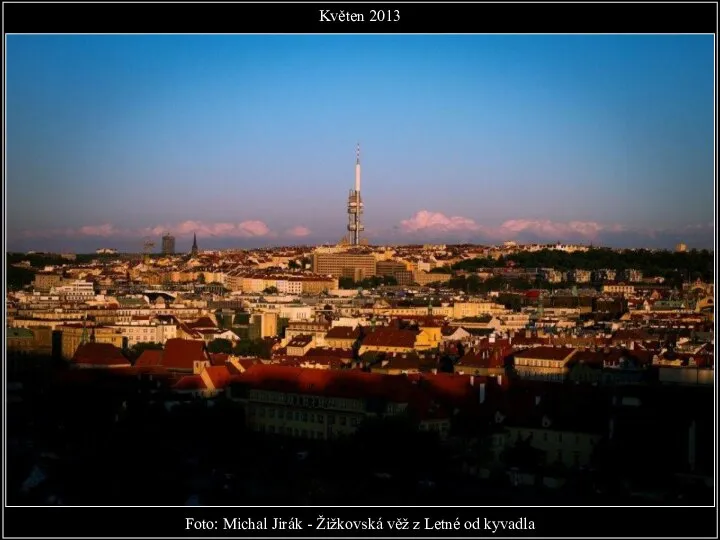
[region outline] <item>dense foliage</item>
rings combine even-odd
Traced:
[[[339,278],[339,287],[342,289],[355,289],[359,288],[368,289],[373,289],[384,285],[391,286],[397,285],[397,280],[392,276],[373,276],[360,281],[355,282],[352,278],[344,277]]]
[[[232,353],[239,356],[252,356],[269,359],[271,355],[271,344],[262,339],[241,339],[232,347]]]
[[[492,277],[482,282],[477,275],[472,274],[468,276],[457,276],[450,279],[447,283],[447,287],[470,294],[484,294],[493,291],[501,291],[510,289],[519,290],[528,290],[534,288],[550,288],[550,284],[538,279],[532,281],[525,279],[508,279],[501,276]]]
[[[6,281],[8,290],[18,290],[33,283],[35,273],[30,269],[12,266],[7,267]]]
[[[628,269],[636,269],[642,271],[645,276],[652,277],[658,276],[665,277],[670,273],[678,273],[686,279],[702,279],[708,281],[713,280],[713,254],[707,250],[691,250],[687,252],[653,251],[643,249],[618,251],[604,248],[597,248],[582,252],[569,253],[557,250],[543,250],[535,252],[521,252],[496,259],[478,258],[457,263],[452,268],[456,270],[476,271],[481,268],[503,267],[510,261],[521,267],[532,268],[554,268],[561,271],[576,269],[596,270],[605,269],[623,270]]]

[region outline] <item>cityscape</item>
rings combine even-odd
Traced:
[[[715,504],[715,278],[712,119],[712,76],[712,42],[697,36],[321,36],[12,36],[8,55],[21,63],[8,77],[8,223],[5,282],[7,504],[46,506],[99,506],[548,505],[694,506]],[[543,105],[571,120],[550,120],[556,143],[530,139],[523,155],[520,139],[501,151],[502,140],[525,122],[508,116],[508,131],[474,136],[475,122],[473,91],[506,92],[510,108],[523,74],[538,83],[520,114],[541,123]],[[377,91],[409,107],[382,121],[361,103],[355,125],[336,101],[313,101],[313,92],[337,92],[358,85],[356,100]],[[124,103],[121,94],[137,78],[149,87],[171,74],[150,69],[179,64],[177,75],[214,74],[223,84],[203,80],[164,86],[158,101]],[[238,81],[224,68],[257,53],[240,94],[263,111],[228,109],[233,122],[217,116],[228,98],[217,89]],[[584,52],[628,79],[589,97],[579,91],[603,75],[578,59]],[[685,81],[649,96],[643,92],[670,69]],[[474,67],[486,80],[443,72],[444,54],[457,53],[447,70]],[[457,180],[468,174],[488,175],[504,159],[508,180]],[[206,114],[230,142],[203,141]],[[430,133],[418,133],[414,107],[425,108]],[[369,48],[351,54],[351,67],[331,62],[361,42]],[[437,69],[436,95],[414,85],[434,79],[420,68]],[[315,72],[301,55],[331,51]],[[208,103],[177,119],[174,112],[198,97]],[[39,122],[34,114],[58,106],[69,109]],[[559,60],[550,55],[571,42],[581,47]],[[148,53],[133,73],[125,68],[140,50]],[[354,80],[355,74],[375,77],[380,90]],[[132,79],[120,84],[103,60]],[[553,152],[567,143],[578,159]],[[150,135],[129,136],[146,120]],[[277,88],[295,83],[300,99]],[[200,131],[189,147],[183,129]],[[458,105],[435,111],[452,95]],[[576,67],[576,86],[564,79]],[[650,115],[667,104],[662,120]],[[600,135],[581,123],[593,120]],[[283,143],[298,145],[281,156]]]

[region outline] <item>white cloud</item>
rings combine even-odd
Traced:
[[[401,221],[400,227],[403,231],[408,232],[428,231],[435,232],[464,231],[475,231],[480,230],[480,226],[473,220],[462,216],[454,216],[450,217],[438,212],[432,212],[425,210],[421,210],[409,219]]]
[[[591,241],[606,233],[615,233],[626,232],[626,228],[619,224],[604,224],[593,221],[575,221],[563,222],[548,220],[515,219],[506,221],[498,226],[486,226],[478,224],[474,219],[462,216],[447,216],[443,213],[421,210],[410,218],[402,221],[397,229],[404,233],[420,233],[436,235],[446,233],[450,236],[460,236],[467,237],[467,233],[474,233],[492,241],[512,240],[518,237],[531,235],[539,240],[554,241],[583,240]]]
[[[312,231],[306,227],[299,225],[287,230],[285,234],[288,236],[297,237],[305,237],[310,235]]]
[[[607,225],[592,221],[582,221],[556,222],[549,220],[537,220],[518,219],[505,221],[499,228],[500,234],[515,235],[521,233],[530,233],[542,238],[559,240],[563,240],[580,237],[590,239],[597,238],[602,232],[621,232],[625,229],[619,224]]]
[[[237,223],[224,222],[210,223],[195,221],[187,221],[175,224],[167,224],[137,229],[120,229],[111,224],[87,225],[76,228],[58,229],[53,229],[38,231],[29,230],[23,231],[23,236],[28,238],[45,237],[90,237],[113,238],[128,238],[148,236],[155,237],[168,232],[177,237],[186,237],[195,234],[200,238],[210,237],[231,238],[247,238],[273,236],[269,228],[264,222],[256,220],[250,220]]]

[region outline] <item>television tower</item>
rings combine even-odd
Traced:
[[[363,203],[361,197],[361,178],[360,155],[360,146],[358,142],[356,150],[355,181],[354,189],[350,191],[348,202],[348,227],[350,244],[355,246],[360,245],[360,232],[364,230],[361,219],[363,212]]]

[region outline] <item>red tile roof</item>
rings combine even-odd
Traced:
[[[146,349],[142,353],[138,358],[135,363],[135,367],[145,367],[162,366],[162,359],[163,351],[161,350]]]
[[[326,335],[326,339],[356,339],[360,337],[360,328],[358,327],[335,326],[328,331]]]
[[[223,388],[230,382],[231,378],[231,374],[226,366],[212,366],[206,368],[204,372],[209,377],[212,382],[213,386],[217,389]]]
[[[238,360],[238,364],[242,366],[245,370],[256,364],[260,364],[261,362],[259,359],[255,358],[243,358]]]
[[[505,356],[501,350],[497,349],[492,350],[488,349],[484,349],[479,351],[471,351],[465,354],[457,363],[458,366],[464,366],[476,368],[503,368],[505,365]]]
[[[80,345],[72,359],[72,364],[78,364],[91,365],[99,367],[118,367],[116,366],[130,367],[130,363],[120,349],[111,344],[103,343],[90,342]]]
[[[193,391],[206,390],[207,386],[200,375],[190,375],[181,377],[173,386],[173,390],[180,391]]]
[[[181,331],[186,333],[194,338],[198,338],[201,339],[202,335],[194,329],[189,327],[186,323],[180,323],[179,328]]]
[[[192,322],[187,323],[187,326],[192,329],[216,329],[217,325],[208,317],[202,317],[197,320]]]
[[[327,347],[315,347],[310,349],[309,349],[305,356],[306,357],[332,357],[340,359],[352,359],[354,355],[352,349],[335,348]]]
[[[541,346],[514,354],[516,358],[525,358],[547,360],[554,360],[559,361],[564,359],[570,355],[575,349],[567,347],[561,347]]]
[[[192,340],[187,340],[179,338],[173,338],[166,341],[162,363],[164,367],[173,370],[184,370],[193,371],[194,361],[210,361],[204,341]]]
[[[362,344],[364,346],[413,348],[415,344],[417,333],[409,330],[401,330],[390,328],[380,327],[368,333],[364,338]]]
[[[412,383],[402,376],[384,375],[369,373],[356,370],[329,370],[271,365],[254,365],[242,374],[233,377],[233,381],[242,385],[281,392],[351,398],[365,398],[378,397],[396,402],[407,403],[413,387]]]

